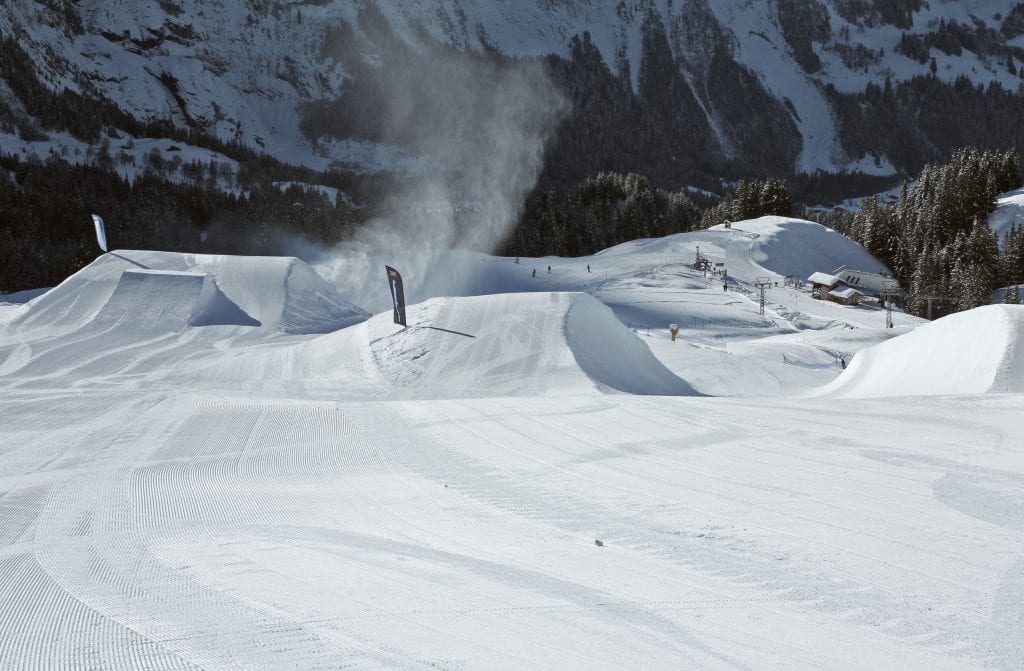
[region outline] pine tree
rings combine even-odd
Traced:
[[[759,216],[760,191],[755,181],[743,179],[736,191],[734,202],[734,220],[744,220],[756,218]]]
[[[1002,154],[998,171],[998,186],[1001,193],[1007,192],[1021,187],[1022,183],[1020,163],[1020,158],[1016,149],[1012,149]]]
[[[1019,283],[1024,281],[1024,228],[1020,228],[1014,223],[1005,235],[1000,255],[999,269],[1000,273],[1000,282],[1004,284]]]
[[[996,276],[996,265],[998,253],[993,235],[986,223],[976,220],[970,235],[960,234],[952,247],[954,258],[951,281],[958,309],[966,310],[991,303]]]
[[[895,241],[890,267],[894,272],[896,277],[905,280],[912,274],[912,255],[919,251],[912,222],[911,213],[909,209],[909,200],[908,183],[904,181],[892,216]]]
[[[761,185],[761,194],[759,212],[759,216],[767,215],[788,216],[792,216],[792,207],[788,189],[783,181],[778,179],[768,179]]]
[[[943,258],[933,247],[929,246],[924,249],[919,258],[910,286],[910,294],[908,298],[908,306],[913,313],[919,316],[925,316],[927,309],[927,296],[947,297]]]

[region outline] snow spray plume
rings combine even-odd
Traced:
[[[397,266],[406,278],[410,302],[418,302],[432,295],[464,293],[472,280],[458,275],[446,250],[461,249],[492,253],[510,232],[526,194],[532,189],[542,168],[544,146],[567,108],[540,61],[499,61],[486,56],[448,52],[419,55],[397,70],[402,74],[384,78],[383,109],[379,109],[382,141],[401,147],[417,158],[415,167],[398,177],[377,218],[361,227],[349,241],[314,262],[317,270],[352,300],[372,311],[385,310],[390,301],[380,279],[384,262]]]

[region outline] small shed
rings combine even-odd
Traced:
[[[824,298],[841,283],[841,279],[833,275],[821,272],[815,272],[808,278],[808,282],[812,285],[812,295],[820,298]]]
[[[858,305],[862,294],[859,290],[844,285],[843,287],[838,287],[828,292],[828,300],[844,305]]]

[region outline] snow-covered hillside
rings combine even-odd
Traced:
[[[1005,237],[1007,232],[1014,226],[1019,228],[1024,226],[1024,189],[1018,189],[997,196],[995,211],[990,216],[988,222],[1001,241]]]
[[[113,251],[39,297],[0,305],[0,668],[370,668],[921,669],[1018,668],[1024,661],[1020,627],[1024,617],[1024,444],[1021,342],[1024,307],[994,305],[928,323],[895,312],[897,328],[885,329],[882,309],[821,302],[784,278],[842,265],[878,265],[861,247],[812,223],[766,217],[721,229],[629,243],[583,259],[513,259],[454,253],[438,256],[450,273],[434,285],[410,272],[409,328],[355,306],[373,295],[336,259],[318,265],[331,282],[297,259]],[[696,249],[728,270],[728,284],[691,267]],[[763,316],[753,284],[768,282]],[[679,340],[669,339],[668,322],[680,325]]]
[[[389,0],[366,4],[342,2],[276,2],[248,4],[230,0],[123,0],[82,3],[11,0],[0,6],[0,31],[19,40],[49,87],[96,93],[141,120],[166,119],[265,150],[281,160],[322,169],[332,165],[374,171],[414,166],[401,149],[348,137],[312,137],[300,128],[306,104],[334,100],[351,84],[353,64],[378,64],[394,38],[416,51],[432,42],[479,53],[491,48],[510,56],[571,56],[573,40],[586,34],[610,70],[637,91],[650,57],[651,35],[664,34],[674,68],[681,74],[725,157],[739,150],[734,118],[742,101],[728,102],[717,92],[732,78],[750,77],[745,87],[759,87],[798,130],[801,145],[793,168],[802,171],[850,169],[889,175],[894,170],[887,156],[851,156],[842,148],[833,104],[822,91],[825,84],[847,93],[861,93],[869,83],[900,82],[929,73],[934,58],[936,77],[948,83],[963,75],[982,87],[994,83],[1013,93],[1020,85],[1011,51],[1022,47],[1015,0],[899,2],[880,8],[837,0],[807,0],[786,3],[741,1],[653,3],[646,0],[541,1],[495,4],[487,0],[417,2]],[[935,47],[922,62],[899,47],[905,34],[934,36]],[[723,70],[714,61],[721,53],[739,69]],[[946,26],[956,27],[950,44]]]

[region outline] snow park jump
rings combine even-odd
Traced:
[[[822,671],[1024,671],[1024,0],[0,0],[0,671]]]
[[[768,218],[616,246],[589,257],[530,259],[450,251],[438,261],[446,270],[403,285],[409,305],[384,292],[377,261],[366,277],[293,259],[113,250],[40,295],[0,298],[0,668],[579,668],[722,669],[745,668],[1018,668],[1024,660],[1018,626],[1023,620],[1024,359],[1024,307],[989,306],[928,322],[894,309],[891,330],[883,308],[821,301],[787,278],[879,263],[858,245],[808,221]],[[712,268],[728,268],[729,288],[690,264],[698,246]],[[356,304],[374,296],[373,314]]]

